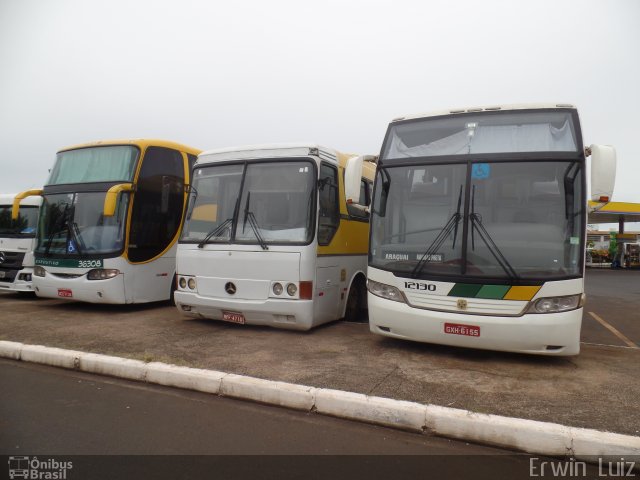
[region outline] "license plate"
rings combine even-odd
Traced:
[[[60,288],[59,290],[58,288],[58,296],[60,297],[67,298],[71,298],[73,297],[72,290],[70,289],[64,289]]]
[[[0,271],[0,278],[5,278],[6,273],[4,271]]]
[[[466,336],[479,337],[480,335],[480,327],[471,325],[444,323],[444,333],[447,334],[462,335]]]
[[[226,321],[239,324],[245,324],[246,322],[244,315],[240,313],[232,312],[222,312],[223,314],[223,320]]]

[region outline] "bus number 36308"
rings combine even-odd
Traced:
[[[102,262],[99,260],[85,260],[87,261],[80,260],[78,264],[79,268],[85,268],[102,267]]]

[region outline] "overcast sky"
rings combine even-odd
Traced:
[[[142,1],[136,0],[0,0],[0,143],[2,150],[0,192],[18,191],[43,185],[58,149],[67,145],[100,139],[150,137],[168,139],[204,149],[259,143],[309,141],[350,152],[378,154],[388,122],[396,116],[449,108],[528,102],[560,102],[578,105],[586,143],[614,144],[618,153],[618,171],[614,200],[640,202],[640,155],[636,154],[640,122],[640,0],[537,0],[529,2],[488,0],[431,1],[383,0]]]

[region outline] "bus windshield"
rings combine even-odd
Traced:
[[[107,254],[119,254],[123,249],[125,237],[126,216],[129,198],[129,194],[120,194],[115,215],[110,217],[102,215],[106,192],[82,192],[44,195],[43,203],[40,218],[38,242],[35,252],[40,255],[73,256]]]
[[[316,174],[313,162],[303,160],[291,161],[272,161],[241,164],[202,166],[195,168],[190,206],[181,241],[186,242],[210,242],[258,244],[265,246],[269,244],[307,244],[311,242],[314,232],[313,224],[315,203],[314,199]]]
[[[407,165],[381,168],[377,175],[371,225],[371,252],[370,265],[406,276],[421,278],[437,275],[489,278],[507,281],[520,280],[559,279],[580,276],[582,267],[582,251],[585,208],[582,202],[583,168],[579,161],[531,161],[501,162]]]
[[[138,148],[131,146],[101,146],[58,152],[56,162],[49,178],[48,185],[54,185],[99,182],[113,182],[117,181],[128,182],[133,180],[135,172],[136,162],[139,152]]]
[[[11,215],[12,209],[12,205],[0,205],[0,235],[7,237],[35,237],[38,214],[38,207],[34,206],[21,206],[18,219],[12,220]]]
[[[490,153],[555,152],[577,152],[579,145],[571,112],[561,111],[497,111],[478,114],[466,114],[431,117],[392,124],[388,134],[382,159],[480,154]]]

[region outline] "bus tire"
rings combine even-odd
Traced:
[[[367,298],[366,284],[362,277],[358,276],[354,281],[350,290],[346,306],[344,320],[348,322],[368,323]]]

